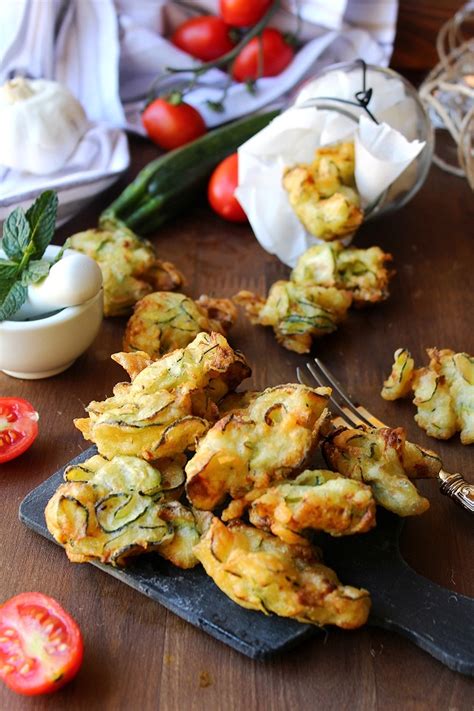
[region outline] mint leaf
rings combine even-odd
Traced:
[[[49,272],[51,265],[50,261],[44,260],[35,260],[31,261],[21,275],[21,283],[26,286],[37,282],[46,277]]]
[[[3,228],[2,248],[6,255],[12,259],[16,260],[20,260],[28,244],[30,235],[30,226],[28,221],[22,208],[18,207],[8,216],[4,223]]]
[[[70,242],[71,242],[70,238],[67,238],[54,260],[51,262],[51,266],[55,264],[62,259],[63,256],[65,251],[70,248]]]
[[[0,320],[8,319],[18,311],[18,310],[26,300],[27,296],[27,287],[23,285],[19,282],[15,281],[10,288],[0,304]]]
[[[0,260],[0,304],[8,293],[11,287],[15,281],[18,267],[15,263],[4,260]]]
[[[57,194],[53,191],[49,190],[42,193],[36,200],[26,213],[26,218],[29,224],[31,231],[30,240],[33,245],[31,253],[31,259],[40,259],[43,255],[46,248],[50,243],[54,234],[58,203]]]

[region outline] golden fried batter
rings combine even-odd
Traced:
[[[414,370],[414,362],[408,351],[399,349],[395,354],[395,362],[388,380],[383,384],[382,397],[393,400],[408,394],[413,388],[414,397],[413,401],[417,408],[415,420],[430,436],[439,439],[448,439],[459,431],[462,444],[470,444],[474,442],[474,357],[466,353],[457,353],[448,349],[439,350],[434,347],[426,350],[430,360],[428,367]]]
[[[442,464],[435,455],[413,445],[407,447],[405,431],[401,428],[360,429],[340,428],[328,436],[322,446],[324,457],[331,467],[345,476],[370,485],[374,497],[377,503],[400,516],[419,515],[429,508],[429,502],[419,494],[409,477],[422,476],[436,476]]]
[[[100,266],[103,278],[104,298],[104,316],[114,316],[127,315],[138,300],[154,290],[167,291],[177,289],[183,285],[185,279],[172,263],[157,259],[153,245],[149,242],[139,237],[125,227],[117,227],[113,229],[91,229],[76,234],[69,238],[69,246],[93,258]]]
[[[250,369],[243,355],[233,350],[222,335],[201,333],[185,349],[178,349],[145,367],[140,371],[134,359],[141,365],[146,361],[146,354],[123,354],[120,362],[128,364],[135,376],[131,383],[120,383],[115,386],[113,396],[101,402],[91,402],[87,408],[89,417],[75,420],[75,425],[83,434],[85,438],[95,442],[100,453],[108,458],[118,455],[135,455],[149,461],[166,457],[174,458],[195,445],[196,439],[204,434],[210,423],[218,418],[217,402],[244,379],[250,375]]]
[[[226,329],[232,325],[236,316],[236,309],[232,302],[226,299],[215,300],[205,297],[203,301],[196,302],[183,294],[168,292],[155,292],[142,298],[136,303],[133,314],[127,324],[123,342],[123,350],[127,352],[139,351],[148,353],[150,357],[155,359],[177,348],[184,348],[201,332],[217,332],[225,335]],[[216,317],[209,317],[212,312]]]
[[[376,506],[370,487],[361,482],[346,478],[337,473],[324,470],[306,470],[294,480],[278,484],[268,489],[252,502],[249,515],[251,523],[258,528],[269,531],[288,543],[304,544],[306,540],[300,535],[308,529],[322,530],[334,536],[366,532],[375,526],[375,514]]]
[[[250,292],[241,291],[234,297],[235,301],[244,308],[252,323],[267,326],[272,326],[278,342],[286,348],[299,353],[306,353],[310,351],[313,338],[333,332],[344,318],[352,302],[352,296],[350,292],[331,287],[326,287],[304,284],[296,284],[291,281],[278,281],[272,285],[266,301]]]
[[[375,303],[385,299],[389,296],[388,287],[389,279],[393,274],[384,264],[392,259],[391,255],[382,251],[379,247],[372,247],[367,249],[345,248],[339,241],[328,244],[315,245],[302,254],[291,274],[291,279],[295,284],[316,285],[346,290],[352,292],[354,305],[362,306],[368,303]]]
[[[155,550],[163,543],[172,539],[175,531],[160,515],[160,504],[155,502],[161,491],[161,473],[149,464],[135,457],[118,457],[110,461],[95,457],[90,461],[75,467],[71,467],[65,471],[66,482],[60,486],[48,503],[45,512],[47,527],[56,540],[64,546],[69,559],[74,562],[86,562],[92,560],[120,565],[129,557],[148,551]]]
[[[317,625],[333,624],[343,628],[357,628],[366,622],[370,608],[370,597],[366,590],[341,585],[335,573],[321,563],[316,550],[309,546],[289,545],[269,534],[237,521],[226,527],[219,519],[213,518],[211,525],[193,550],[208,574],[225,594],[242,607],[290,618]]]
[[[192,549],[199,540],[203,524],[210,521],[200,512],[194,512],[177,501],[168,499],[176,492],[176,477],[179,465],[164,459],[154,467],[137,457],[119,456],[109,461],[97,455],[82,463],[68,467],[64,475],[66,483],[61,485],[47,504],[45,516],[48,529],[55,539],[64,546],[69,559],[73,562],[86,562],[96,560],[114,565],[124,565],[129,557],[152,551],[156,552],[180,568],[190,568],[198,563]]]
[[[218,403],[220,418],[230,413],[247,408],[261,393],[261,391],[244,391],[240,392],[231,392],[227,395]]]
[[[360,207],[359,197],[355,189],[354,174],[354,145],[351,141],[323,148],[317,150],[312,164],[300,164],[286,169],[283,178],[283,186],[288,192],[290,204],[298,217],[310,234],[328,241],[355,231],[363,220],[363,211]]]
[[[247,408],[231,412],[216,423],[199,442],[195,454],[186,466],[187,481],[186,488],[188,498],[197,509],[212,510],[223,501],[228,493],[234,498],[239,498],[253,488],[263,488],[301,469],[318,442],[320,426],[327,414],[326,405],[331,390],[327,388],[313,389],[302,385],[290,384],[267,389],[255,398]]]
[[[384,381],[381,396],[386,400],[390,401],[405,397],[409,395],[412,389],[413,383],[414,365],[414,361],[407,349],[397,349],[394,354],[394,363],[389,377]]]

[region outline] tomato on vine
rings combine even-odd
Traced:
[[[294,49],[285,39],[281,32],[273,28],[264,28],[261,37],[254,37],[239,53],[233,65],[232,72],[234,79],[241,82],[258,80],[259,76],[269,77],[278,75],[290,64],[294,56]]]
[[[203,61],[212,61],[231,51],[234,45],[230,36],[230,28],[222,18],[213,16],[198,16],[190,19],[184,22],[176,29],[171,38],[174,45],[194,57]]]
[[[181,97],[177,95],[166,98],[157,98],[147,106],[142,115],[142,122],[151,140],[165,150],[171,150],[186,144],[206,133],[206,125],[200,113],[193,107],[183,101]]]
[[[272,4],[272,0],[220,0],[219,9],[221,16],[227,24],[237,27],[249,27],[257,23],[266,13]]]
[[[220,163],[215,169],[210,179],[208,187],[208,196],[209,202],[214,211],[226,220],[234,222],[246,222],[247,218],[245,213],[234,194],[238,184],[238,154],[234,153],[229,156]]]

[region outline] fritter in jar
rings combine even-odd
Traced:
[[[136,302],[152,291],[168,291],[180,288],[184,282],[183,276],[172,263],[159,260],[151,243],[139,237],[126,227],[117,227],[113,229],[91,229],[76,234],[69,238],[69,247],[87,255],[97,262],[102,271],[104,295],[104,316],[128,315]]]
[[[287,190],[290,203],[295,213],[309,233],[320,239],[329,241],[354,232],[363,221],[363,211],[360,207],[360,199],[355,188],[354,173],[354,145],[351,141],[317,149],[313,164],[300,164],[286,169],[283,176],[283,186]]]
[[[272,327],[279,343],[289,350],[301,353],[308,353],[311,349],[313,338],[329,334],[336,330],[338,324],[345,318],[352,301],[351,292],[331,287],[326,287],[303,284],[296,284],[291,281],[279,281],[273,284],[266,300],[247,291],[241,291],[233,299],[242,306],[252,323]]]
[[[215,300],[205,297],[206,301],[196,302],[183,294],[170,292],[154,292],[140,299],[135,305],[133,314],[127,324],[123,342],[123,350],[127,352],[142,351],[148,353],[151,358],[155,359],[177,348],[184,348],[201,332],[225,334],[236,318],[236,309],[232,302],[226,299]],[[214,313],[216,317],[210,317],[210,312]],[[205,308],[201,303],[207,303]]]
[[[302,254],[291,274],[291,279],[295,284],[317,285],[327,287],[333,287],[352,292],[354,306],[362,306],[368,303],[375,303],[386,299],[389,295],[388,284],[393,272],[386,268],[385,263],[392,259],[391,255],[382,251],[379,247],[372,247],[367,249],[345,248],[339,241],[329,244],[315,245]]]
[[[405,431],[401,428],[394,429],[386,428],[373,429],[341,428],[328,435],[322,446],[323,454],[329,466],[346,477],[366,483],[370,486],[376,503],[402,517],[421,514],[429,508],[429,501],[420,495],[409,478],[423,476],[436,476],[441,467],[441,461],[432,453],[418,448],[414,445],[407,446]]]
[[[226,527],[220,520],[214,517],[210,526],[193,550],[207,573],[227,596],[242,607],[317,625],[333,624],[346,629],[357,628],[366,622],[370,608],[370,596],[366,590],[341,585],[334,571],[322,564],[317,551],[310,546],[289,545],[272,535],[236,520]]]
[[[218,408],[216,403],[250,374],[250,369],[243,355],[232,349],[222,335],[201,333],[185,348],[176,350],[139,370],[135,360],[141,365],[146,363],[146,353],[122,354],[120,361],[135,374],[131,383],[120,383],[115,386],[113,396],[101,402],[91,402],[87,408],[88,417],[74,420],[76,427],[83,433],[84,437],[97,445],[99,453],[108,458],[118,455],[134,455],[150,461],[166,457],[173,458],[194,447],[196,441],[218,417]]]
[[[320,530],[335,536],[340,536],[366,532],[375,526],[376,505],[370,487],[359,481],[349,479],[335,472],[324,470],[306,470],[294,480],[276,484],[265,491],[252,502],[249,514],[251,523],[258,528],[268,531],[290,544],[305,544],[304,533],[309,529]]]
[[[228,414],[216,423],[198,443],[195,454],[186,465],[187,482],[186,489],[189,500],[198,509],[212,510],[222,502],[229,493],[232,498],[240,498],[252,489],[265,487],[303,469],[319,440],[319,429],[327,414],[326,406],[331,390],[327,388],[313,389],[302,385],[288,384],[267,389],[252,401],[248,407]]]

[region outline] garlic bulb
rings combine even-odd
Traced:
[[[33,80],[17,77],[0,87],[0,164],[9,168],[36,174],[49,174],[59,170],[63,167],[86,131],[88,126],[87,118],[81,105],[64,86],[56,82],[42,79]]]

